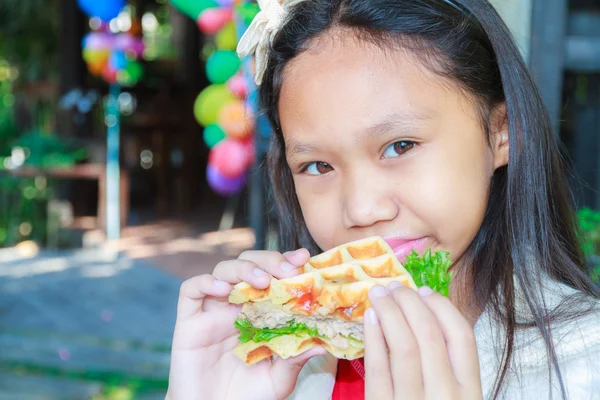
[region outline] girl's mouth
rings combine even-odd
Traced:
[[[414,238],[403,238],[396,236],[384,236],[383,238],[393,250],[395,254],[401,263],[404,263],[407,255],[411,254],[413,250],[417,252],[421,256],[426,250],[429,239],[428,237]]]

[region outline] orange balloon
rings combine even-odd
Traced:
[[[87,64],[88,70],[92,75],[98,76],[102,76],[107,62],[106,61],[104,62],[89,63],[88,66]]]
[[[226,134],[230,137],[236,139],[244,139],[251,135],[254,127],[254,116],[251,110],[244,106],[243,102],[239,101],[233,101],[224,105],[219,115],[219,124]]]
[[[142,31],[142,26],[140,22],[136,20],[133,20],[132,23],[130,30],[126,33],[128,33],[133,36],[137,36],[141,35]]]

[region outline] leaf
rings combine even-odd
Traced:
[[[242,343],[246,343],[250,341],[253,341],[257,343],[269,341],[276,337],[291,334],[298,335],[305,333],[314,337],[320,337],[317,328],[309,328],[304,324],[293,321],[287,326],[278,328],[260,328],[254,327],[248,320],[238,319],[235,320],[234,326],[240,331],[239,341]]]
[[[447,297],[452,274],[448,270],[452,263],[449,257],[449,253],[444,251],[438,251],[432,255],[429,248],[421,258],[414,249],[411,254],[407,256],[404,266],[405,268],[413,278],[417,287],[427,286],[439,293]]]

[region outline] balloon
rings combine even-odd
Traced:
[[[136,38],[132,50],[136,55],[136,59],[137,58],[141,57],[144,53],[145,49],[145,44],[142,38]]]
[[[244,106],[243,102],[239,100],[235,100],[224,105],[219,114],[219,124],[230,138],[243,139],[247,137],[252,133],[254,118],[250,109]]]
[[[221,50],[236,50],[237,44],[237,38],[236,34],[235,27],[232,23],[227,23],[215,37],[216,47]]]
[[[207,167],[207,179],[212,189],[219,194],[225,196],[229,196],[237,193],[243,189],[246,183],[246,174],[243,174],[237,177],[232,178],[228,178],[221,175],[216,168],[209,165]]]
[[[142,27],[141,23],[137,20],[133,20],[131,26],[131,28],[126,32],[129,34],[133,36],[137,36],[142,34]]]
[[[117,70],[121,70],[126,68],[129,63],[129,61],[127,57],[124,52],[120,51],[116,51],[114,52],[113,52],[109,59],[109,64],[113,69]]]
[[[203,134],[204,140],[206,144],[209,148],[213,148],[217,144],[226,138],[226,134],[218,124],[212,124],[205,127]]]
[[[89,50],[85,49],[83,52],[83,57],[87,64],[105,64],[108,60],[110,56],[110,50]]]
[[[229,139],[225,139],[213,147],[209,155],[208,165],[209,165],[217,169],[220,174],[226,177],[235,177],[241,175],[247,168],[250,155],[245,145],[241,141]]]
[[[241,62],[235,51],[223,50],[217,50],[208,59],[206,65],[206,71],[209,81],[213,83],[220,84],[226,82],[240,70]]]
[[[124,86],[132,86],[136,84],[140,80],[143,75],[143,66],[137,61],[130,61],[124,70],[119,71],[116,78],[119,83]]]
[[[98,76],[102,76],[102,74],[107,64],[104,62],[102,63],[89,63],[87,64],[88,70],[92,75]]]
[[[246,97],[248,84],[244,76],[240,75],[235,75],[227,82],[227,86],[232,93],[236,96],[241,99],[245,99]]]
[[[216,34],[227,22],[231,21],[232,17],[232,9],[210,8],[203,11],[200,15],[197,21],[197,25],[201,31],[207,34]]]
[[[220,7],[224,8],[228,8],[232,7],[235,1],[233,0],[216,0],[217,5]]]
[[[236,11],[237,15],[241,16],[245,25],[250,25],[254,19],[256,15],[260,12],[260,8],[257,4],[250,2],[239,4],[236,7]]]
[[[197,98],[194,105],[194,113],[197,120],[202,126],[207,126],[216,122],[223,105],[235,98],[231,92],[223,85],[219,85],[213,84],[204,89]]]
[[[105,50],[113,48],[113,38],[110,34],[97,32],[92,32],[87,34],[82,41],[82,48],[86,50]]]
[[[104,21],[109,21],[118,16],[118,15],[125,6],[125,0],[78,0],[78,3],[81,9],[90,17],[97,17]]]
[[[209,8],[217,7],[217,4],[212,0],[171,0],[171,2],[176,9],[188,16],[194,20],[197,20],[202,11]]]
[[[115,83],[117,80],[117,71],[112,68],[108,65],[106,65],[102,73],[102,77],[103,77],[105,81],[111,84]]]
[[[248,162],[247,168],[251,166],[255,159],[256,151],[256,147],[255,140],[251,139],[247,140],[245,140],[242,142],[247,152]]]

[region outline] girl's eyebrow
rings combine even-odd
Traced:
[[[381,119],[381,121],[374,124],[370,127],[366,129],[365,137],[381,136],[391,132],[404,134],[408,134],[412,133],[426,122],[430,120],[432,116],[421,113],[412,113],[394,112]]]
[[[392,132],[396,134],[409,135],[422,126],[424,122],[431,120],[431,116],[424,114],[395,112],[386,116],[365,130],[365,134],[361,136],[360,140],[370,137],[378,137]],[[312,153],[318,151],[318,147],[307,143],[298,142],[291,138],[286,141],[285,149],[287,157],[292,158],[301,154]]]
[[[300,143],[290,138],[286,143],[285,150],[286,150],[286,154],[290,159],[301,154],[310,153],[314,152],[318,149],[316,147],[309,144],[304,143]]]

